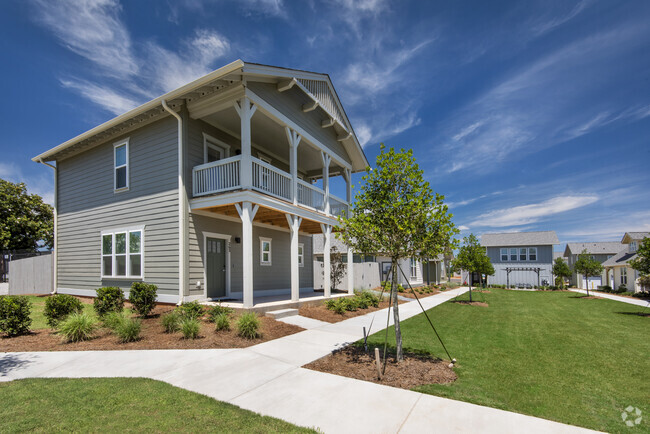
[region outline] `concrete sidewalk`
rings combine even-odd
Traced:
[[[6,353],[0,354],[0,382],[31,377],[145,377],[155,379],[266,415],[277,417],[301,426],[317,427],[326,432],[384,433],[405,432],[531,432],[588,432],[583,429],[542,419],[329,374],[305,369],[301,366],[326,355],[336,348],[362,338],[362,326],[368,328],[374,316],[373,333],[385,327],[387,313],[385,309],[334,324],[322,325],[296,334],[243,349],[56,352]],[[466,287],[423,298],[422,303],[428,310],[464,292]],[[400,305],[400,315],[404,320],[422,312],[416,301]]]
[[[588,294],[602,298],[605,298],[626,303],[636,305],[642,307],[646,307],[650,306],[650,301],[646,300],[632,298],[619,296],[607,293],[596,291],[591,290]],[[578,293],[587,294],[587,291],[582,289],[569,289],[570,291]]]

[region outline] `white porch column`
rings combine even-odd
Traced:
[[[354,294],[354,279],[353,256],[353,251],[351,247],[348,247],[347,254],[347,266],[348,294]]]
[[[297,151],[301,138],[299,134],[288,127],[285,127],[285,129],[289,143],[290,149],[290,172],[292,179],[292,196],[294,205],[298,204],[297,169],[298,165],[297,160]]]
[[[328,215],[330,211],[329,174],[329,168],[331,161],[331,156],[321,151],[321,155],[323,164],[323,188],[325,193],[324,198],[324,212]]]
[[[347,213],[347,217],[349,217],[350,204],[352,199],[352,193],[351,174],[351,170],[346,168],[343,173],[344,178],[346,182],[346,191]]]
[[[291,301],[299,301],[299,254],[298,250],[299,244],[299,229],[302,219],[301,217],[296,216],[289,214],[285,214],[291,231],[291,242],[290,246],[291,254],[291,268],[290,266],[291,274]]]
[[[324,276],[323,283],[324,293],[324,297],[329,298],[331,297],[331,264],[330,260],[331,244],[331,238],[332,226],[330,225],[321,224],[321,228],[324,235],[324,246],[323,250],[324,258]]]
[[[236,102],[234,106],[240,117],[240,121],[241,129],[240,133],[241,137],[241,184],[243,189],[250,189],[252,186],[252,176],[251,131],[251,119],[256,110],[256,107],[246,96]]]
[[[259,206],[247,201],[240,204],[235,204],[237,210],[242,221],[242,253],[243,275],[243,304],[244,308],[253,308],[253,242],[252,223]]]

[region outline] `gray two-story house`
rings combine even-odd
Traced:
[[[583,243],[567,243],[564,253],[564,257],[572,271],[572,275],[570,281],[571,285],[581,289],[589,288],[590,289],[596,289],[602,285],[607,285],[607,281],[604,268],[601,276],[593,276],[589,278],[589,282],[587,282],[584,276],[574,271],[574,267],[580,255],[585,252],[593,259],[602,264],[603,263],[618,253],[623,250],[624,246],[619,242],[585,242]]]
[[[352,174],[366,169],[367,161],[328,75],[236,61],[94,128],[33,158],[52,167],[55,174],[55,292],[93,296],[97,287],[118,286],[128,291],[133,281],[144,281],[158,285],[158,301],[178,303],[191,300],[242,299],[244,307],[253,307],[254,297],[283,294],[297,302],[303,292],[313,291],[312,233],[325,234],[325,268],[329,267],[329,246],[338,214],[349,207]],[[341,176],[348,187],[344,199],[330,193],[330,177]],[[329,285],[325,285],[325,297],[330,295]]]
[[[494,276],[489,278],[489,282],[494,284],[505,285],[509,287],[538,287],[545,284],[552,285],[554,280],[552,271],[553,261],[553,248],[559,241],[554,231],[542,231],[540,232],[528,232],[485,234],[481,235],[481,245],[486,247],[487,254],[495,270]]]

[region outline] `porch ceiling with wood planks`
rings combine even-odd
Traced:
[[[286,229],[290,229],[286,217],[285,213],[260,205],[253,222],[256,222],[276,226]],[[234,204],[229,204],[227,205],[202,208],[202,210],[230,217],[234,217],[239,219],[239,215]],[[300,228],[300,232],[312,234],[318,234],[322,233],[320,223],[306,218],[303,218]]]

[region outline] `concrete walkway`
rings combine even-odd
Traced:
[[[605,298],[617,301],[635,305],[642,307],[646,307],[650,306],[650,301],[646,300],[632,298],[619,296],[612,294],[596,291],[591,290],[588,294],[602,298]],[[587,294],[587,291],[582,289],[569,289],[570,291],[585,294]]]
[[[538,433],[557,432],[576,433],[588,430],[519,414],[305,369],[301,366],[328,354],[334,349],[359,339],[363,336],[362,326],[368,328],[374,316],[373,332],[385,328],[387,313],[386,309],[333,324],[318,325],[299,333],[243,349],[55,352],[0,353],[0,382],[31,377],[146,377],[158,380],[263,414],[283,419],[298,425],[319,428],[325,432],[383,433],[406,432],[517,432]],[[421,299],[425,308],[430,309],[468,290],[461,288]],[[421,312],[416,301],[400,305],[400,315],[404,320]]]

